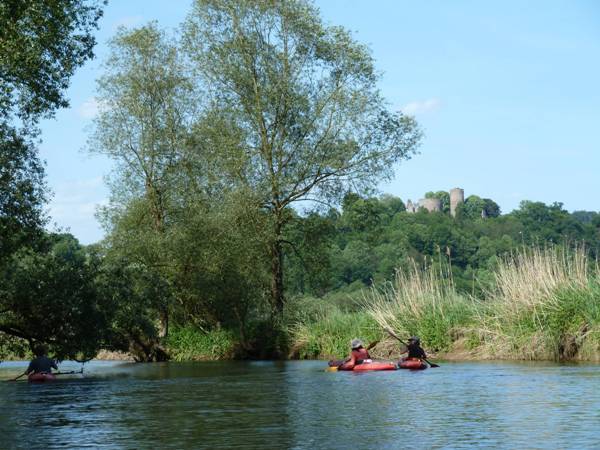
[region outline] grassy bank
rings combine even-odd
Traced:
[[[591,264],[583,250],[567,251],[563,249],[534,249],[525,250],[499,263],[492,288],[478,298],[457,292],[448,273],[431,267],[423,268],[415,266],[409,271],[397,273],[395,281],[386,286],[375,288],[365,294],[363,311],[345,313],[335,309],[326,312],[311,322],[300,322],[290,330],[296,357],[326,357],[347,353],[349,339],[356,336],[369,340],[381,338],[383,327],[391,327],[404,336],[419,335],[427,349],[440,355],[479,359],[578,360],[600,360],[600,272],[596,263]],[[387,343],[381,353],[394,353]]]
[[[289,359],[339,358],[347,354],[350,340],[359,336],[367,343],[381,341],[372,352],[373,357],[388,358],[399,356],[399,344],[385,335],[384,328],[389,326],[402,336],[419,335],[426,349],[440,357],[463,359],[514,359],[563,361],[576,360],[600,361],[600,270],[596,261],[591,261],[582,249],[571,251],[558,248],[527,249],[499,262],[492,283],[486,282],[486,288],[472,291],[484,293],[477,297],[456,291],[448,268],[412,266],[408,271],[399,271],[393,281],[364,292],[355,291],[340,293],[324,298],[299,297],[288,299],[281,334],[276,337],[287,344]],[[242,347],[238,335],[223,328],[206,332],[192,327],[172,329],[165,347],[174,361],[230,359],[248,357],[261,358],[261,349],[268,349],[270,338],[260,326],[247,337],[246,345]],[[3,338],[0,342],[0,350],[4,359],[30,357],[28,349],[20,340]]]
[[[598,359],[600,344],[600,275],[596,261],[591,265],[583,250],[570,252],[554,249],[524,251],[500,265],[496,274],[496,289],[491,293],[480,314],[480,325],[477,329],[480,347],[483,352],[497,358],[511,358],[544,360]]]
[[[173,330],[169,335],[167,346],[168,352],[172,360],[179,361],[214,360],[231,359],[235,357],[238,342],[235,336],[230,331],[224,330],[216,330],[206,333],[191,327],[186,327]]]

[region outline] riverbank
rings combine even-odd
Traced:
[[[288,343],[288,350],[283,359],[327,359],[338,358],[348,353],[349,342],[358,336],[367,343],[380,342],[370,351],[375,358],[394,359],[399,357],[400,344],[385,333],[384,329],[388,326],[404,337],[418,335],[431,357],[450,360],[600,361],[600,270],[596,262],[589,259],[583,249],[546,248],[522,251],[498,262],[493,275],[493,281],[479,298],[457,291],[453,283],[450,267],[429,266],[424,268],[414,264],[411,270],[397,273],[395,280],[381,288],[375,287],[349,300],[350,308],[339,301],[311,298],[289,299],[283,341]],[[225,330],[203,332],[189,327],[174,330],[166,345],[172,359],[177,361],[234,359],[246,357],[236,334]]]
[[[451,270],[442,270],[438,267],[419,267],[415,264],[411,271],[397,273],[395,281],[380,289],[375,287],[364,295],[363,309],[357,312],[345,313],[338,311],[324,313],[316,320],[297,323],[292,328],[293,356],[301,358],[326,358],[330,355],[346,354],[349,340],[358,336],[369,342],[381,339],[387,326],[403,336],[419,335],[426,349],[444,359],[478,360],[600,361],[600,272],[597,263],[589,260],[583,249],[568,251],[564,249],[549,248],[525,250],[497,263],[493,285],[479,298],[456,291],[452,281]]]
[[[387,326],[402,336],[418,335],[430,357],[451,360],[600,361],[600,270],[597,263],[589,259],[583,249],[569,251],[559,248],[525,250],[498,262],[491,283],[479,298],[456,290],[453,283],[451,269],[437,266],[421,267],[415,264],[411,270],[397,273],[395,280],[381,288],[376,286],[353,297],[346,306],[338,297],[334,301],[307,297],[288,300],[285,322],[281,329],[280,341],[286,343],[286,351],[280,359],[327,359],[338,358],[348,353],[349,342],[358,336],[367,343],[379,341],[371,352],[374,358],[393,359],[399,357],[400,345],[384,332]],[[253,341],[253,347],[243,345],[235,332],[223,329],[205,331],[190,327],[174,327],[164,345],[171,359],[177,361],[260,359],[260,351],[265,346],[258,335]],[[134,360],[129,354],[103,351],[96,358],[101,360]]]

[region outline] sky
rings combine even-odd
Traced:
[[[507,1],[487,2],[462,0],[417,2],[401,0],[317,0],[324,22],[351,30],[356,40],[369,45],[382,78],[379,88],[392,109],[414,115],[426,134],[417,155],[397,166],[394,179],[380,185],[380,191],[416,201],[427,192],[463,187],[466,197],[473,194],[496,201],[505,214],[518,207],[521,200],[563,203],[566,209],[600,211],[600,2],[594,0],[552,1]],[[97,107],[95,100],[95,79],[101,75],[101,63],[107,56],[107,42],[120,26],[135,27],[155,19],[163,28],[176,29],[190,10],[191,0],[110,0],[97,32],[96,58],[86,63],[74,76],[68,92],[71,106],[42,123],[41,157],[46,161],[47,181],[54,195],[48,207],[54,228],[70,232],[85,244],[96,242],[105,234],[94,216],[97,207],[108,202],[109,191],[104,182],[113,165],[104,157],[89,155],[84,148]]]

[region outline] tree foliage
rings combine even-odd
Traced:
[[[480,290],[490,288],[493,281],[492,273],[500,259],[525,246],[554,245],[584,245],[593,258],[600,253],[600,221],[594,222],[597,213],[591,212],[568,213],[559,202],[549,205],[539,202],[523,201],[518,209],[508,214],[495,216],[491,214],[483,219],[479,208],[496,202],[473,195],[469,197],[472,209],[468,209],[467,200],[461,207],[462,212],[456,219],[445,213],[421,211],[416,213],[385,209],[391,197],[363,198],[353,195],[347,197],[342,209],[298,218],[294,230],[303,230],[305,224],[328,223],[327,233],[322,233],[319,240],[297,239],[301,244],[298,249],[301,255],[319,254],[318,264],[314,266],[303,264],[300,258],[290,257],[288,295],[331,296],[334,291],[347,292],[390,280],[397,268],[406,268],[415,261],[445,267],[451,265],[454,283],[459,290],[477,294]],[[581,216],[593,218],[582,222]],[[402,201],[396,197],[396,204]]]
[[[355,41],[347,30],[323,24],[316,9],[308,2],[300,0],[281,1],[249,1],[197,0],[185,26],[185,47],[211,101],[208,117],[219,117],[206,122],[204,129],[215,126],[210,144],[218,153],[236,160],[235,171],[229,174],[233,182],[256,192],[261,207],[271,216],[270,256],[271,260],[271,298],[274,311],[280,315],[284,305],[284,249],[283,234],[290,215],[287,209],[297,202],[312,199],[319,201],[339,200],[348,189],[365,192],[392,175],[394,164],[414,153],[421,135],[414,120],[399,113],[390,112],[375,86],[379,78],[368,48]],[[235,133],[221,133],[222,128],[235,129]]]
[[[92,32],[101,16],[102,4],[96,1],[72,0],[61,2],[7,0],[0,3],[0,261],[25,240],[32,240],[43,224],[43,205],[47,198],[43,166],[39,159],[31,137],[37,135],[36,124],[39,118],[51,116],[57,108],[67,106],[65,92],[70,78],[76,69],[93,56],[92,51],[95,42]]]
[[[56,1],[34,0],[5,0],[0,3],[0,92],[0,122],[15,118],[34,122],[38,117],[50,117],[56,109],[68,106],[65,91],[75,70],[92,57],[95,40],[93,33],[102,14],[102,7],[105,2],[98,0],[74,0]]]
[[[16,131],[5,124],[0,123],[0,141],[2,145],[0,153],[0,267],[6,259],[21,246],[36,240],[41,233],[41,229],[44,223],[43,207],[47,196],[44,181],[44,170],[35,150],[27,137],[21,135]]]
[[[11,259],[11,263],[5,266],[1,273],[3,282],[0,288],[0,332],[24,339],[30,342],[44,342],[50,344],[52,352],[58,359],[93,357],[105,341],[106,334],[110,328],[110,318],[115,306],[109,297],[101,297],[96,285],[95,278],[99,261],[93,258],[70,235],[50,235],[45,238],[45,248],[36,251],[24,248],[15,253]]]
[[[39,340],[51,343],[59,357],[73,356],[77,353],[90,356],[101,342],[100,331],[105,328],[100,315],[89,266],[75,244],[64,239],[56,242],[42,231],[46,220],[43,209],[48,196],[43,167],[34,144],[38,133],[37,124],[40,118],[51,117],[57,109],[68,105],[65,92],[76,69],[91,57],[95,40],[92,34],[102,13],[103,2],[92,0],[41,1],[5,0],[0,3],[0,308],[0,333],[32,341]]]
[[[481,217],[485,218],[490,217],[498,217],[500,214],[500,207],[492,199],[483,199],[475,195],[471,195],[465,199],[465,202],[459,206],[459,210],[458,214],[464,215],[471,219]]]

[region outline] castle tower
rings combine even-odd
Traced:
[[[419,206],[424,208],[426,209],[430,212],[437,212],[441,211],[442,207],[441,200],[437,198],[427,198],[419,200]]]
[[[450,212],[453,218],[456,216],[456,209],[459,204],[464,202],[464,190],[460,188],[454,188],[449,191],[450,199]]]

